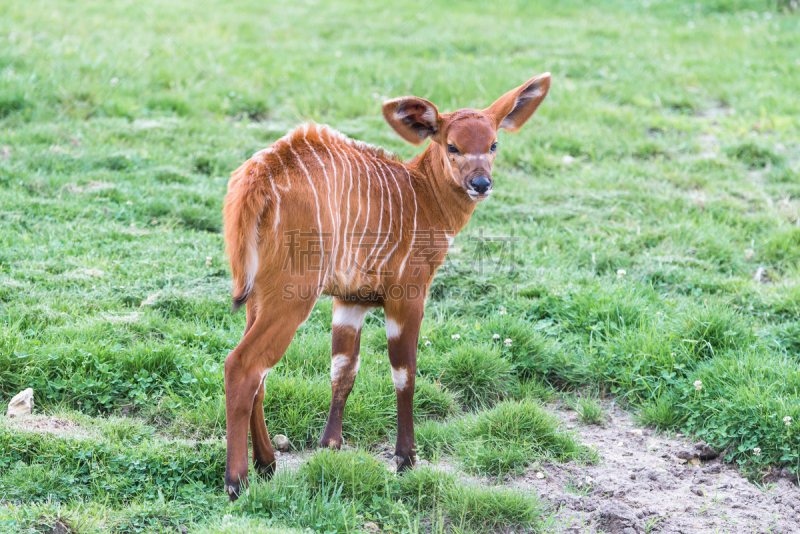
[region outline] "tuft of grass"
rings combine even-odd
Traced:
[[[489,475],[500,476],[510,473],[517,474],[536,459],[551,458],[559,461],[578,460],[594,461],[594,455],[592,451],[581,445],[573,435],[561,430],[557,418],[532,401],[504,401],[488,411],[475,413],[459,422],[459,432],[454,447],[465,466],[470,471]]]
[[[453,523],[461,528],[466,527],[478,529],[499,530],[511,528],[531,529],[535,527],[543,515],[544,506],[542,502],[532,494],[517,490],[489,488],[468,484],[461,484],[454,486],[447,494],[447,515]]]
[[[578,395],[571,398],[567,396],[567,404],[576,412],[583,423],[591,425],[602,425],[605,418],[605,413],[602,405],[596,397],[585,395]]]
[[[680,335],[684,344],[699,358],[707,358],[715,354],[734,349],[748,348],[756,342],[756,336],[752,328],[741,314],[730,307],[718,302],[713,302],[699,309],[687,310],[683,313]]]
[[[443,363],[440,381],[449,389],[458,393],[465,408],[470,409],[490,406],[508,395],[511,384],[511,365],[501,357],[497,347],[485,343],[473,345],[463,344],[453,349]]]
[[[774,165],[781,162],[781,158],[774,153],[771,149],[753,142],[746,142],[730,147],[727,151],[729,157],[741,162],[749,169],[762,169],[770,165]]]
[[[311,487],[304,478],[288,470],[281,470],[269,481],[260,480],[252,482],[247,491],[240,497],[235,506],[236,511],[246,517],[251,516],[266,518],[272,523],[286,525],[291,528],[318,530],[324,528],[334,532],[348,532],[354,530],[358,521],[356,517],[357,507],[346,499],[342,485],[336,485],[333,477],[320,480],[318,485]]]
[[[322,449],[315,452],[313,456],[300,467],[299,476],[304,477],[308,486],[315,491],[321,491],[338,492],[354,501],[364,501],[385,491],[390,475],[389,469],[371,454],[365,451],[358,450],[350,451],[338,451],[326,449]]]
[[[635,416],[638,421],[647,426],[651,426],[661,431],[677,429],[686,419],[686,415],[675,406],[675,398],[668,394],[663,394],[658,397],[647,402],[641,406]]]

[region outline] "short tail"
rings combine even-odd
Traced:
[[[225,241],[232,275],[232,307],[235,312],[248,300],[253,289],[256,274],[258,270],[259,258],[258,253],[259,227],[268,196],[263,177],[257,174],[254,163],[248,161],[232,173],[228,186],[228,192],[226,196],[223,211]]]

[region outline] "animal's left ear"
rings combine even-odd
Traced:
[[[501,97],[493,104],[483,112],[494,119],[496,129],[502,128],[510,132],[517,132],[533,114],[547,95],[551,81],[549,72],[535,77],[524,84],[510,91]]]

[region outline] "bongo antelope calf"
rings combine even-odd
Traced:
[[[328,127],[307,123],[254,155],[231,175],[223,212],[226,244],[232,273],[234,310],[246,303],[246,326],[242,341],[225,359],[227,442],[226,490],[234,501],[248,475],[248,427],[252,438],[254,464],[258,472],[269,475],[275,470],[275,458],[263,414],[264,382],[270,370],[279,362],[299,327],[308,317],[321,293],[333,297],[332,361],[331,366],[332,398],[328,420],[320,441],[321,447],[341,447],[343,410],[359,368],[359,351],[362,322],[371,308],[384,307],[388,352],[397,400],[398,433],[394,458],[399,472],[415,465],[412,413],[418,338],[427,290],[455,235],[465,226],[478,202],[489,197],[493,190],[492,165],[497,153],[497,132],[501,129],[516,133],[532,115],[548,93],[551,75],[544,73],[505,94],[485,110],[464,109],[440,114],[432,102],[409,95],[384,102],[383,117],[402,138],[415,145],[432,140],[423,153],[406,163],[376,147],[350,139]]]

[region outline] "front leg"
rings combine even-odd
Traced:
[[[411,300],[387,303],[385,307],[388,351],[393,381],[397,399],[398,434],[394,459],[399,473],[411,468],[416,464],[414,445],[413,402],[415,383],[417,347],[420,326],[423,314],[423,301]]]
[[[325,428],[319,442],[320,447],[338,449],[342,447],[342,424],[344,407],[351,391],[360,366],[359,353],[361,330],[364,319],[369,307],[344,301],[336,298],[333,305],[331,380],[332,396],[329,414]]]

